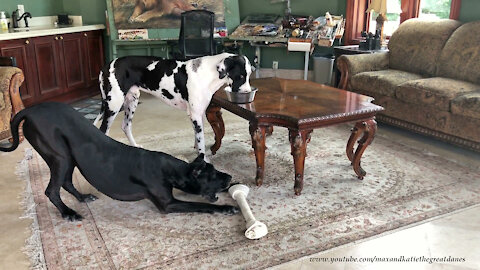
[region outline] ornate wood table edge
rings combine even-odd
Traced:
[[[361,166],[361,158],[366,149],[373,141],[377,128],[377,124],[375,120],[375,116],[377,112],[384,110],[383,107],[372,104],[371,109],[333,115],[300,121],[294,124],[288,116],[283,117],[278,115],[266,115],[259,113],[255,114],[235,104],[214,96],[206,112],[207,119],[213,129],[215,136],[215,142],[211,147],[212,154],[215,155],[221,145],[221,142],[225,133],[225,127],[222,116],[221,107],[249,121],[249,130],[251,137],[256,160],[256,186],[262,186],[264,177],[264,164],[266,147],[265,142],[267,136],[273,133],[273,125],[285,127],[289,130],[289,140],[291,147],[291,152],[294,162],[295,174],[294,191],[296,195],[300,195],[303,188],[304,168],[307,145],[310,142],[313,129],[342,123],[356,122],[346,145],[346,154],[358,179],[363,180],[367,172]],[[356,142],[358,144],[355,149]]]

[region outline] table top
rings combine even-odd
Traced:
[[[382,111],[383,107],[371,103],[373,98],[363,95],[339,89],[309,81],[301,80],[293,80],[277,78],[263,78],[251,80],[251,85],[258,88],[254,101],[246,104],[236,104],[228,101],[225,93],[222,88],[214,95],[212,102],[221,107],[250,121],[264,122],[270,124],[300,129],[317,127],[372,118],[378,111]]]

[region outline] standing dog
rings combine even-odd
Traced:
[[[231,179],[230,175],[216,170],[211,164],[206,163],[201,154],[190,164],[164,153],[145,150],[120,143],[106,136],[81,115],[69,106],[61,103],[44,103],[19,111],[12,121],[11,128],[13,139],[13,145],[8,148],[0,147],[0,151],[13,151],[18,147],[19,141],[18,129],[20,122],[24,121],[23,126],[24,136],[43,158],[50,168],[51,179],[46,189],[45,194],[61,213],[62,217],[71,220],[82,220],[81,216],[64,204],[60,196],[61,186],[81,202],[93,201],[98,198],[90,194],[82,194],[72,185],[72,173],[76,166],[88,182],[98,190],[111,198],[124,201],[133,201],[148,199],[153,202],[162,213],[179,212],[197,212],[233,214],[239,211],[237,207],[226,205],[217,205],[195,202],[186,202],[175,199],[172,194],[172,188],[177,188],[189,193],[202,195],[212,202],[217,200],[216,193],[226,190],[229,186]]]
[[[172,106],[186,111],[192,122],[195,134],[195,146],[199,153],[205,154],[205,144],[203,128],[203,117],[214,93],[225,84],[229,85],[234,92],[251,92],[249,80],[252,69],[249,60],[244,56],[224,53],[219,55],[202,57],[186,61],[179,61],[146,56],[131,56],[115,59],[103,68],[99,77],[102,100],[102,108],[94,123],[95,126],[103,116],[103,120],[100,130],[107,134],[115,117],[123,107],[125,111],[125,116],[122,127],[131,145],[137,146],[132,134],[131,123],[137,105],[141,90],[152,94]]]

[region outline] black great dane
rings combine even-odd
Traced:
[[[137,146],[132,134],[132,120],[141,91],[148,92],[174,107],[186,111],[191,120],[195,134],[195,146],[199,153],[205,154],[205,144],[203,122],[203,117],[214,93],[224,85],[228,85],[233,92],[248,92],[252,90],[249,81],[252,67],[247,57],[227,53],[223,53],[218,55],[201,57],[187,61],[180,61],[147,56],[128,56],[112,60],[109,64],[104,67],[100,74],[99,79],[102,98],[102,108],[94,123],[95,126],[103,116],[103,120],[99,130],[107,134],[113,121],[123,107],[125,111],[125,116],[122,127],[131,145]],[[204,160],[208,161],[207,155]]]
[[[50,167],[51,178],[45,193],[64,218],[71,220],[80,220],[82,217],[63,203],[60,197],[61,186],[81,202],[96,200],[96,196],[89,194],[82,194],[72,185],[72,173],[76,166],[88,182],[98,190],[113,199],[125,201],[135,201],[149,198],[162,213],[181,212],[196,212],[233,214],[238,212],[238,208],[228,205],[217,205],[205,203],[179,201],[172,196],[172,188],[176,188],[189,193],[202,195],[212,202],[217,200],[216,193],[226,190],[230,186],[231,176],[225,173],[218,171],[210,164],[205,162],[201,153],[192,163],[188,163],[162,152],[150,151],[120,143],[106,136],[79,113],[69,106],[61,103],[44,103],[22,110],[12,119],[11,128],[13,139],[13,145],[8,148],[0,147],[0,151],[14,151],[19,145],[19,123],[23,121],[23,131],[25,137]]]

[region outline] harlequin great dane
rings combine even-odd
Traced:
[[[150,93],[159,98],[169,105],[186,111],[191,120],[195,134],[195,147],[199,153],[205,154],[205,147],[203,117],[214,93],[221,87],[226,84],[235,92],[251,92],[249,80],[252,68],[247,57],[227,53],[223,53],[218,55],[202,57],[186,61],[180,61],[147,56],[129,56],[115,59],[105,66],[101,72],[99,78],[102,100],[101,110],[94,123],[95,126],[103,116],[103,120],[99,130],[107,134],[115,117],[123,107],[125,112],[122,128],[132,146],[137,146],[132,133],[132,119],[139,100],[140,90]],[[205,160],[209,160],[205,155]]]
[[[23,128],[24,136],[46,162],[50,169],[50,181],[46,189],[45,194],[60,212],[63,218],[70,220],[82,220],[81,216],[62,202],[59,191],[62,187],[76,198],[79,202],[86,202],[98,199],[94,195],[81,193],[72,185],[72,174],[76,166],[90,184],[104,194],[116,200],[133,201],[148,199],[163,213],[180,212],[193,212],[235,214],[240,210],[236,207],[228,205],[219,205],[197,202],[186,202],[175,199],[172,194],[172,188],[177,188],[188,193],[202,195],[212,202],[217,200],[216,193],[224,191],[229,187],[231,176],[218,170],[203,160],[203,154],[199,155],[191,164],[164,153],[145,150],[120,143],[106,136],[81,115],[68,105],[54,102],[46,102],[25,109],[16,114],[11,124],[13,143],[9,148],[0,147],[0,151],[13,151],[19,146],[19,125],[23,120]]]

